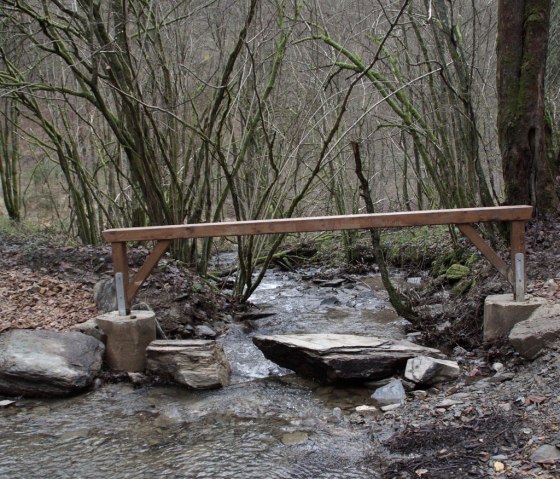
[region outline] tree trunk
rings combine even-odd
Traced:
[[[499,0],[498,10],[497,71],[498,117],[497,123],[505,185],[507,204],[531,204],[541,211],[553,210],[559,202],[554,192],[554,167],[547,161],[546,142],[546,130],[544,109],[545,101],[544,83],[550,12],[550,0]]]

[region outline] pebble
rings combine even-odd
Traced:
[[[308,441],[309,437],[307,433],[299,431],[295,432],[284,433],[281,438],[281,442],[285,445],[295,445],[302,444]]]
[[[500,362],[494,362],[491,367],[494,371],[499,372],[503,370],[504,368],[504,364]]]
[[[493,466],[495,471],[498,472],[502,472],[505,470],[505,466],[504,463],[500,462],[501,461],[496,461]]]
[[[0,402],[0,408],[5,408],[16,404],[16,402],[11,400],[3,400],[1,401]]]
[[[355,408],[356,412],[362,415],[374,415],[379,412],[378,408],[377,408],[373,406],[365,405],[360,405],[362,406],[358,406]]]
[[[412,391],[412,394],[415,399],[422,400],[426,399],[428,397],[428,393],[424,390],[414,390],[416,391]]]
[[[451,399],[447,398],[435,405],[436,408],[449,408],[456,405],[463,404],[464,404],[464,402]]]
[[[381,407],[381,410],[384,412],[388,412],[393,411],[401,407],[401,404],[392,404],[390,405],[389,405]]]

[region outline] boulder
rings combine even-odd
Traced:
[[[527,320],[517,323],[513,328],[509,336],[509,341],[518,353],[527,358],[532,359],[536,357],[547,345],[557,341],[560,337],[560,304],[555,304],[551,305],[544,305],[534,311]]]
[[[62,332],[39,330],[11,330],[0,335],[0,394],[15,396],[42,397],[65,396],[79,391],[89,386],[101,369],[104,349],[104,344],[92,337],[78,332]]]
[[[212,389],[225,386],[229,383],[230,367],[221,345],[212,340],[155,340],[147,347],[147,372],[161,378],[165,381],[178,383],[193,389]]]
[[[106,342],[106,337],[102,330],[100,329],[96,318],[92,318],[82,323],[78,323],[70,326],[69,331],[76,331],[93,337],[98,340],[102,342]]]
[[[95,304],[98,311],[102,313],[113,311],[117,309],[117,301],[115,284],[113,278],[107,278],[100,280],[94,285],[93,294]]]
[[[406,393],[402,384],[400,380],[396,379],[384,386],[379,388],[375,391],[371,397],[374,400],[381,406],[386,406],[396,404],[403,404],[406,398]]]
[[[407,360],[418,355],[425,354],[440,356],[441,354],[438,350],[421,346],[405,340],[393,340],[385,338],[340,334],[294,334],[292,335],[255,336],[252,341],[262,351],[266,358],[283,367],[291,369],[304,376],[328,383],[360,380],[381,379],[403,371]]]
[[[460,368],[457,362],[453,361],[430,357],[422,355],[408,360],[405,371],[405,377],[415,383],[427,386],[443,382],[447,382],[456,379],[460,373]]]

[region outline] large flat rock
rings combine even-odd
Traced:
[[[379,337],[337,334],[295,334],[291,335],[257,336],[252,339],[255,345],[262,351],[266,358],[285,368],[291,369],[299,374],[324,382],[356,381],[385,378],[404,371],[408,359],[422,355],[426,356],[443,357],[440,351],[415,344],[405,340],[393,340]]]
[[[11,330],[0,335],[0,393],[6,395],[36,397],[65,396],[79,391],[89,386],[101,369],[104,349],[104,344],[92,337],[78,332],[61,332],[41,330]]]

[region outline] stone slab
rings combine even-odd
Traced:
[[[268,359],[283,367],[291,369],[302,375],[323,382],[363,381],[389,377],[396,373],[402,373],[408,359],[420,355],[443,357],[442,353],[436,349],[424,347],[405,340],[394,340],[380,337],[339,334],[294,334],[290,335],[256,336],[252,340]]]
[[[484,314],[483,337],[484,341],[495,340],[507,336],[516,324],[527,319],[538,308],[547,302],[543,298],[528,297],[524,302],[516,302],[513,297],[513,294],[501,294],[499,295],[491,295],[486,298],[484,306]]]

